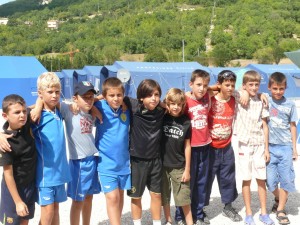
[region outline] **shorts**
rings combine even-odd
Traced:
[[[148,159],[142,159],[134,157],[131,157],[131,169],[132,173],[131,175],[132,179],[131,180],[132,185],[131,190],[128,191],[128,196],[132,198],[141,198],[145,189],[145,187],[147,187],[149,191],[158,194],[162,193],[161,192],[161,184],[162,170],[162,166],[161,159],[159,158],[152,159],[146,160]]]
[[[105,193],[108,193],[116,189],[125,190],[129,190],[131,187],[131,178],[130,174],[124,175],[114,175],[102,174],[98,173],[102,191]]]
[[[29,211],[29,215],[22,217],[18,216],[16,210],[16,206],[10,193],[7,187],[4,177],[3,178],[1,184],[1,190],[0,211],[0,221],[5,223],[6,224],[19,225],[22,219],[23,220],[28,220],[33,218],[34,217],[35,207],[35,203],[37,195],[35,184],[34,182],[31,183],[23,187],[19,188],[18,187],[18,192],[21,198],[25,204],[26,204]]]
[[[243,143],[239,142],[238,145],[239,164],[239,168],[242,179],[243,180],[251,180],[253,176],[255,179],[266,180],[266,162],[264,156],[265,149],[264,145],[257,145],[249,146]]]
[[[37,203],[42,206],[50,205],[50,204],[63,202],[67,200],[67,196],[64,183],[61,185],[50,187],[38,187],[38,199]]]
[[[162,190],[161,188],[162,194],[162,205],[170,205],[171,199],[171,185],[173,189],[173,194],[175,205],[176,206],[184,206],[189,205],[191,204],[190,195],[190,182],[181,182],[181,179],[185,168],[173,168],[163,167],[162,170]]]
[[[277,187],[278,189],[278,184],[280,184],[280,188],[283,189],[288,192],[292,192],[296,191],[295,186],[295,174],[293,166],[293,150],[291,146],[287,145],[279,145],[269,144],[270,157],[270,161],[267,166],[267,186],[269,190],[269,191],[273,192]]]
[[[67,187],[67,193],[68,197],[69,197],[76,201],[84,201],[86,195],[91,195],[100,193],[101,187],[100,189],[100,184],[98,178],[96,157],[92,156],[90,156],[85,158],[77,160],[70,160],[69,163],[72,179],[68,184]]]

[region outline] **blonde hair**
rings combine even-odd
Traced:
[[[165,97],[164,102],[165,102],[167,106],[169,106],[171,102],[178,104],[182,104],[182,109],[180,115],[182,115],[183,114],[185,109],[186,101],[185,95],[183,91],[177,88],[170,88]]]
[[[259,82],[260,84],[261,80],[261,76],[257,71],[253,70],[250,70],[246,72],[245,73],[243,76],[243,84],[246,84],[248,82]]]
[[[53,72],[45,72],[38,77],[37,82],[37,86],[39,91],[45,90],[45,89],[49,88],[56,87],[60,89],[61,89],[61,85],[59,77]]]

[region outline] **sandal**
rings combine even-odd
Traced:
[[[275,201],[273,205],[271,210],[273,213],[277,213],[277,209],[279,204],[279,198],[278,200],[275,196],[274,201]]]
[[[276,219],[277,219],[279,224],[283,225],[290,224],[289,218],[286,216],[286,214],[285,210],[280,210],[276,212]],[[280,213],[285,214],[285,216],[279,216]]]
[[[249,215],[245,217],[244,224],[247,225],[256,225],[253,219],[253,216],[251,215]]]
[[[266,225],[275,225],[274,221],[270,218],[268,214],[262,215],[261,213],[259,216],[259,220]]]

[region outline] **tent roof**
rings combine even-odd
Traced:
[[[73,78],[74,70],[75,69],[65,69],[60,72],[62,73],[67,77]]]
[[[35,57],[31,56],[0,56],[0,77],[3,78],[21,78],[19,77],[28,78],[33,77],[37,78],[41,73],[47,72],[47,70]]]
[[[196,62],[144,62],[132,62],[116,61],[113,65],[119,69],[122,68],[128,69],[129,71],[142,72],[146,72],[144,71],[151,72],[158,72],[163,73],[165,72],[170,73],[174,72],[175,73],[182,73],[191,72],[196,69],[202,69],[207,71],[210,72],[208,68],[204,67],[200,64]]]
[[[89,74],[95,76],[101,75],[100,74],[100,72],[102,68],[102,66],[84,66],[83,69],[84,70]]]
[[[299,50],[290,52],[284,52],[285,55],[295,64],[300,68],[300,48]]]

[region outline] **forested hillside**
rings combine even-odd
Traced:
[[[0,55],[31,55],[40,56],[44,64],[50,69],[50,60],[54,70],[70,68],[79,68],[87,64],[91,65],[96,64],[100,65],[111,64],[125,54],[145,54],[145,61],[182,61],[184,48],[184,61],[197,61],[205,65],[212,63],[219,66],[226,65],[231,59],[249,59],[256,58],[262,63],[277,63],[283,56],[283,52],[300,49],[300,2],[287,0],[179,0],[68,0],[53,0],[49,5],[37,10],[31,10],[21,13],[17,11],[8,16],[9,22],[7,26],[0,26]],[[55,30],[47,30],[47,23],[50,19],[60,21],[59,29]],[[69,58],[69,52],[75,52],[73,62]],[[26,25],[24,21],[30,21],[32,25]],[[44,56],[48,53],[55,53],[50,56]],[[68,3],[59,5],[59,1]],[[25,0],[16,0],[20,2]]]

